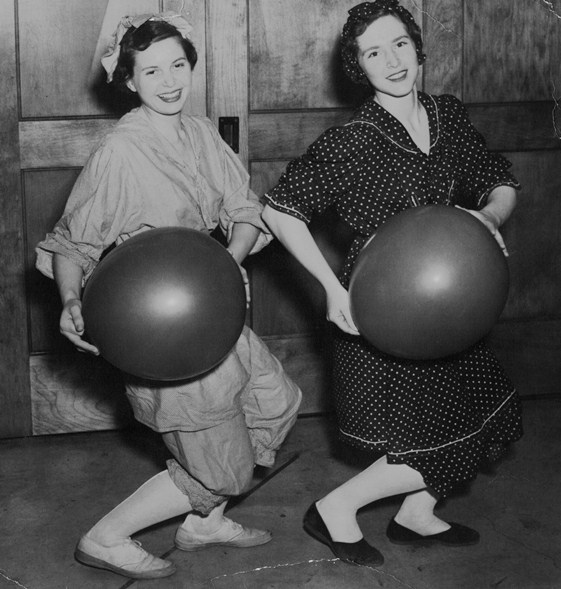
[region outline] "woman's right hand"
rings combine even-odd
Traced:
[[[81,301],[78,299],[70,299],[64,304],[60,319],[60,332],[76,347],[78,351],[90,353],[95,355],[99,355],[99,350],[94,346],[82,339],[84,332],[84,322],[81,310]]]
[[[332,322],[343,331],[352,335],[359,335],[359,332],[352,318],[350,308],[350,300],[348,291],[339,283],[335,286],[326,292],[327,302],[327,319]]]

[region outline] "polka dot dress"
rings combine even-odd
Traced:
[[[334,377],[336,405],[341,437],[351,445],[386,454],[390,463],[405,463],[419,471],[428,485],[441,496],[447,496],[459,483],[474,479],[483,461],[497,459],[509,442],[519,439],[522,434],[520,402],[515,390],[493,354],[482,342],[456,356],[434,361],[414,361],[399,359],[379,352],[362,338],[348,336],[336,330],[334,353]],[[419,92],[419,100],[427,112],[430,129],[430,153],[426,154],[419,150],[401,123],[370,98],[346,125],[329,129],[299,158],[290,163],[275,188],[266,195],[267,204],[308,223],[314,213],[333,205],[342,220],[353,229],[354,238],[340,277],[342,283],[347,287],[355,259],[366,241],[387,218],[409,207],[438,203],[475,209],[483,207],[491,190],[498,185],[519,186],[508,170],[510,163],[500,155],[488,152],[482,137],[470,123],[462,102],[451,96],[432,96]]]

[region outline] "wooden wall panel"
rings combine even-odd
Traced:
[[[273,335],[282,336],[290,334],[307,333],[318,328],[321,323],[323,313],[322,294],[319,285],[299,263],[276,241],[248,260],[247,265],[251,272],[252,295],[251,322],[253,329],[261,336]],[[251,166],[251,187],[258,195],[262,195],[270,188],[275,185],[287,162],[254,162]]]
[[[561,150],[556,151],[508,153],[504,154],[513,162],[513,171],[517,176],[522,185],[516,210],[504,229],[504,234],[510,252],[509,263],[511,278],[509,298],[503,315],[504,319],[532,319],[561,317],[561,198],[561,177],[559,173],[561,166]]]
[[[259,110],[338,107],[353,103],[352,93],[356,91],[344,78],[339,63],[338,39],[346,18],[346,11],[358,2],[354,0],[324,0],[320,2],[306,2],[306,9],[302,10],[302,0],[286,0],[282,2],[272,2],[265,0],[249,0],[250,28],[250,110]]]
[[[292,334],[304,334],[325,329],[325,296],[321,286],[276,240],[273,243],[259,253],[251,257],[248,263],[252,273],[252,326],[257,333],[264,336],[276,335],[282,337]],[[347,248],[350,243],[350,234],[336,218],[332,210],[327,210],[324,214],[316,216],[310,225],[310,229],[328,262],[336,272],[341,268]],[[261,195],[275,185],[287,162],[253,162],[251,167],[252,187],[255,192]]]
[[[502,321],[495,326],[488,339],[489,343],[521,395],[525,397],[555,395],[559,395],[561,379],[561,364],[560,360],[561,344],[561,320],[537,319],[530,321]]]
[[[64,349],[68,351],[72,349],[59,332],[59,321],[61,306],[59,295],[54,281],[42,275],[35,267],[35,247],[53,227],[62,214],[64,206],[79,172],[79,169],[48,170],[28,171],[23,174],[24,184],[26,223],[26,242],[27,246],[26,257],[27,291],[30,353]]]
[[[343,124],[348,121],[352,113],[352,109],[339,109],[335,110],[287,111],[268,113],[251,113],[249,121],[249,150],[251,160],[289,160],[303,153],[312,142],[324,131],[331,126]]]
[[[73,351],[69,354],[32,356],[30,360],[33,435],[55,434],[96,430],[117,429],[129,424],[132,420],[130,407],[125,396],[120,373],[102,359]]]
[[[16,48],[14,4],[12,0],[0,0],[0,52],[2,67],[0,79],[0,96],[2,103],[0,110],[0,435],[7,437],[31,434],[29,387],[29,378],[25,300],[24,251],[22,220],[23,216],[19,174],[19,146],[17,120],[18,110],[16,72]]]
[[[423,44],[427,59],[423,68],[423,89],[429,93],[438,94],[450,93],[462,99],[463,47],[464,43],[463,26],[463,0],[429,0],[424,3],[426,7],[423,16]],[[417,22],[420,16],[415,15]]]
[[[519,151],[556,150],[561,147],[560,138],[556,134],[552,120],[555,107],[555,103],[548,101],[539,101],[526,103],[508,104],[467,105],[468,113],[473,124],[484,136],[490,149],[494,151]]]
[[[550,100],[555,87],[561,87],[561,72],[558,67],[561,50],[560,19],[548,9],[549,2],[521,2],[509,0],[470,0],[465,2],[465,56],[464,99],[468,102],[510,102]]]
[[[112,0],[91,4],[73,3],[60,19],[68,3],[56,2],[44,6],[30,0],[21,0],[20,5],[21,42],[35,41],[23,49],[21,72],[27,79],[22,95],[23,115],[32,118],[19,121],[20,151],[19,165],[24,171],[25,222],[28,323],[31,359],[23,355],[32,379],[27,384],[28,417],[32,420],[30,429],[34,435],[118,428],[129,422],[130,414],[118,371],[99,359],[78,354],[58,331],[60,303],[55,284],[35,270],[35,246],[53,226],[60,215],[78,173],[98,140],[115,123],[116,101],[109,100],[110,87],[106,85],[99,58],[110,35],[123,14],[167,10],[177,12],[182,9],[189,12],[188,19],[194,27],[191,37],[200,54],[194,74],[194,89],[186,107],[194,114],[206,114],[206,5],[198,0]],[[62,50],[65,56],[79,56],[70,67],[64,67],[57,57],[59,79],[55,79],[45,62]],[[48,8],[48,16],[69,33],[41,44],[54,23],[43,18]],[[85,38],[78,26],[67,27],[63,19],[81,23],[89,29]],[[40,85],[41,92],[30,95],[33,84]],[[74,18],[77,10],[82,18]],[[105,113],[112,118],[100,118]],[[91,78],[99,74],[99,81]],[[74,68],[81,71],[77,77]]]
[[[305,11],[300,0],[285,0],[281,2],[271,2],[267,0],[249,0],[250,60],[250,111],[331,108],[354,106],[361,102],[368,91],[351,83],[343,73],[340,64],[339,38],[349,9],[359,3],[355,0],[335,0],[307,1]],[[422,11],[415,0],[404,0],[400,3],[412,12],[419,25],[423,26]]]
[[[552,101],[531,103],[492,105],[466,105],[472,122],[486,138],[489,149],[496,151],[521,151],[558,149],[560,142],[556,135],[552,120],[555,105]],[[287,111],[268,113],[251,113],[249,123],[250,160],[288,160],[303,153],[311,143],[327,128],[346,123],[352,114],[352,109],[336,109],[338,110]]]
[[[239,121],[239,157],[246,167],[248,163],[248,150],[247,146],[248,128],[248,43],[247,6],[245,0],[233,0],[226,3],[210,1],[207,7],[207,97],[208,115],[219,128],[219,117],[237,117]]]
[[[105,0],[70,2],[63,0],[0,0],[0,46],[4,67],[0,90],[2,101],[0,133],[0,231],[2,271],[0,275],[0,378],[0,436],[120,427],[128,418],[118,380],[102,362],[85,368],[77,353],[33,355],[28,363],[24,294],[25,272],[32,273],[32,249],[79,168],[97,139],[113,121],[114,112],[98,61],[104,35],[109,35],[124,12],[184,9],[195,28],[192,35],[200,57],[195,72],[195,92],[188,110],[202,115],[208,112],[216,124],[220,115],[241,117],[241,160],[252,159],[253,187],[260,194],[275,183],[286,161],[300,154],[326,127],[345,121],[362,95],[337,71],[339,34],[352,0],[231,0]],[[558,204],[559,132],[554,128],[560,84],[560,20],[543,1],[527,3],[504,0],[404,0],[421,26],[428,56],[420,86],[430,92],[450,92],[466,99],[474,124],[484,132],[491,148],[508,153],[524,186],[518,210],[504,231],[512,251],[513,289],[503,318],[491,335],[501,358],[512,366],[525,394],[550,393],[558,384],[559,325],[561,281],[557,259],[561,241]],[[275,243],[251,260],[254,294],[253,323],[307,393],[302,410],[310,413],[324,406],[328,381],[324,343],[323,294],[314,280]],[[44,339],[46,325],[58,315],[58,301],[51,319],[40,316],[35,295],[42,287],[32,285],[28,302],[32,350],[56,349],[58,335]],[[328,214],[315,223],[313,230],[334,267],[340,262],[345,235]],[[20,167],[24,169],[26,203],[20,197]],[[16,65],[16,36],[21,64]]]
[[[23,169],[82,166],[97,141],[115,124],[111,119],[83,119],[79,120],[54,120],[24,121],[20,123],[21,165]],[[498,151],[514,151],[556,149],[560,144],[552,121],[556,106],[551,102],[493,105],[467,105],[472,122],[486,137],[490,149]],[[352,109],[341,109],[325,110],[318,109],[309,111],[286,111],[275,113],[251,113],[249,117],[249,160],[288,160],[304,152],[310,143],[329,127],[345,123],[351,117]]]
[[[21,151],[21,169],[73,167],[82,167],[95,145],[101,138],[115,123],[115,119],[75,119],[73,120],[52,120],[24,121],[19,124]]]
[[[178,12],[182,6],[194,28],[191,37],[199,52],[199,60],[194,73],[194,89],[189,104],[190,111],[199,114],[206,114],[205,3],[195,0],[98,0],[94,2],[68,2],[64,0],[19,0],[20,73],[21,83],[21,106],[23,118],[37,118],[108,115],[122,114],[124,106],[119,98],[107,86],[105,73],[100,62],[121,17],[128,14],[158,13],[162,10]]]
[[[451,93],[465,100],[474,125],[484,134],[491,150],[502,152],[513,161],[515,173],[523,184],[518,210],[504,230],[511,252],[511,294],[502,318],[489,339],[524,395],[556,392],[560,370],[555,368],[554,351],[561,342],[555,317],[561,315],[561,278],[558,251],[561,245],[558,219],[561,215],[557,201],[560,187],[556,172],[559,167],[559,134],[554,126],[556,107],[549,78],[549,60],[558,64],[561,53],[556,39],[547,52],[542,41],[536,44],[535,55],[531,55],[530,37],[536,37],[545,22],[541,4],[466,2],[462,0],[426,0],[408,5],[418,22],[422,22],[427,62],[423,69],[423,90],[434,93]],[[256,44],[251,53],[250,155],[254,189],[261,194],[274,184],[284,167],[284,161],[300,155],[315,138],[328,127],[346,122],[351,113],[352,95],[333,91],[322,75],[333,75],[334,45],[314,38],[304,51],[297,46],[301,39],[292,14],[283,14],[281,2],[272,8],[267,2],[250,1],[250,30],[262,28],[264,32],[254,32]],[[304,354],[314,379],[304,385],[306,402],[312,407],[321,406],[326,392],[321,352],[323,309],[322,293],[314,290],[315,285],[277,244],[269,247],[256,257],[254,268],[254,325],[279,352],[290,350],[284,357],[287,369],[300,379],[296,350]],[[264,86],[272,70],[291,79],[293,83],[269,88]],[[276,37],[280,21],[287,24],[289,42],[284,45]],[[290,61],[295,43],[302,55],[307,51],[315,58]],[[319,235],[338,230],[326,220],[319,220]],[[514,38],[520,37],[524,51],[518,51]],[[315,19],[322,17],[320,8],[315,6]],[[328,64],[324,72],[318,65],[322,60]],[[505,45],[497,60],[497,45]],[[504,19],[513,30],[504,32]],[[531,22],[527,30],[522,30],[525,19]],[[554,31],[547,21],[546,36]]]
[[[23,117],[61,117],[93,115],[111,113],[115,107],[110,95],[104,91],[105,76],[100,60],[121,17],[127,14],[158,12],[160,5],[158,0],[106,0],[91,2],[69,2],[65,0],[19,0],[18,4],[20,63],[21,105]]]

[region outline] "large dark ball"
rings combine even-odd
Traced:
[[[246,304],[244,283],[238,265],[222,245],[208,235],[192,229],[172,227],[149,230],[134,236],[115,248],[99,263],[85,287],[82,309],[87,337],[98,348],[105,359],[125,372],[147,379],[169,381],[191,378],[207,371],[224,359],[239,338],[245,321]]]
[[[361,334],[379,350],[395,356],[412,359],[434,359],[463,351],[486,335],[500,316],[508,297],[509,277],[507,262],[501,249],[487,228],[470,213],[457,208],[440,205],[428,205],[407,210],[392,217],[382,225],[361,251],[352,272],[349,289],[352,316]]]

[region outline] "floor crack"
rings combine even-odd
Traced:
[[[557,13],[553,4],[554,3],[549,0],[542,0],[543,4],[545,4],[550,12],[556,17],[556,18],[561,19],[561,15]]]
[[[8,576],[7,577],[7,572],[2,569],[0,569],[0,577],[1,577],[17,586],[17,587],[21,587],[23,589],[28,589],[28,588],[20,583],[16,580]]]
[[[209,582],[212,587],[218,580],[232,577],[254,573],[266,570],[274,570],[284,568],[294,567],[309,564],[315,564],[326,563],[331,564],[340,562],[340,558],[334,558],[330,559],[313,559],[288,563],[283,563],[271,565],[266,565],[252,569],[244,570],[216,576],[210,579]],[[378,568],[365,565],[362,565],[362,568],[370,569],[381,575],[391,578],[407,589],[415,589],[414,587],[406,583],[397,577]]]

